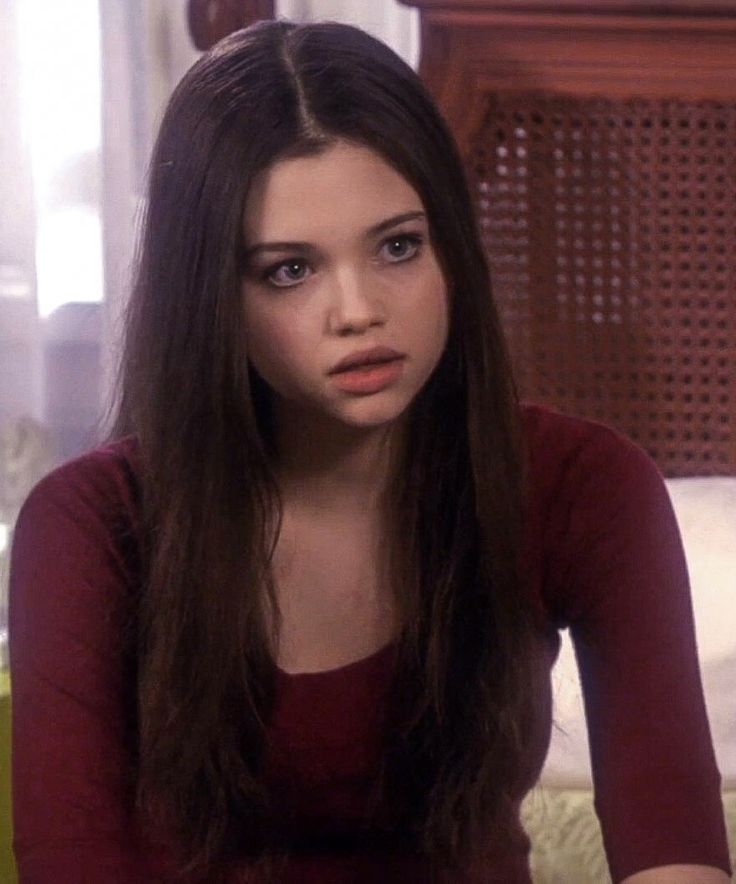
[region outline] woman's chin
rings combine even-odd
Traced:
[[[342,423],[357,428],[373,429],[394,424],[406,415],[410,403],[404,402],[379,402],[377,397],[362,397],[362,401],[357,399],[334,411],[333,416]],[[370,402],[369,398],[375,400]]]
[[[367,431],[390,427],[405,418],[413,399],[407,396],[382,394],[343,397],[319,401],[278,400],[274,412],[275,422],[286,428],[289,435],[315,431],[323,433],[346,431]]]

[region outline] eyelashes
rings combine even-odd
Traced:
[[[264,271],[260,276],[260,280],[278,288],[290,287],[299,283],[305,278],[304,272],[308,266],[305,259],[295,258],[272,266]],[[291,273],[296,270],[296,275],[283,277],[279,280],[277,276],[283,269]]]
[[[306,258],[294,257],[272,265],[257,274],[259,281],[275,288],[290,288],[298,285],[313,274]],[[390,236],[383,240],[378,251],[379,259],[390,265],[397,265],[406,263],[418,257],[421,253],[425,237],[418,233],[402,233]],[[396,249],[398,245],[398,254]]]
[[[397,244],[409,245],[408,252],[392,256],[398,260],[394,261],[389,260],[389,263],[402,263],[416,257],[420,252],[423,241],[423,237],[419,234],[411,234],[407,233],[390,237],[383,241],[380,252],[388,246],[393,246]]]

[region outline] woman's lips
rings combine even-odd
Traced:
[[[329,370],[328,374],[332,374],[374,363],[384,362],[399,358],[406,355],[386,346],[376,346],[353,352],[342,359]]]
[[[343,370],[330,375],[333,384],[339,389],[346,392],[360,394],[370,394],[379,392],[397,381],[403,372],[404,364],[404,356],[384,362],[367,364],[362,366]]]

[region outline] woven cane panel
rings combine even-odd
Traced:
[[[470,169],[496,297],[507,334],[522,396],[614,425],[645,446],[668,476],[736,474],[736,103],[627,100],[533,95],[491,95],[483,127],[470,158]]]

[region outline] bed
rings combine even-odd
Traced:
[[[706,702],[721,774],[732,856],[736,868],[736,520],[736,10],[732,4],[674,0],[666,4],[532,0],[400,0],[420,9],[422,42],[420,71],[450,122],[461,147],[474,194],[500,309],[523,397],[618,427],[650,452],[665,476],[686,548]],[[574,656],[566,634],[553,676],[556,728],[541,780],[524,805],[524,820],[533,842],[532,865],[536,884],[610,882],[593,805],[586,733]]]

